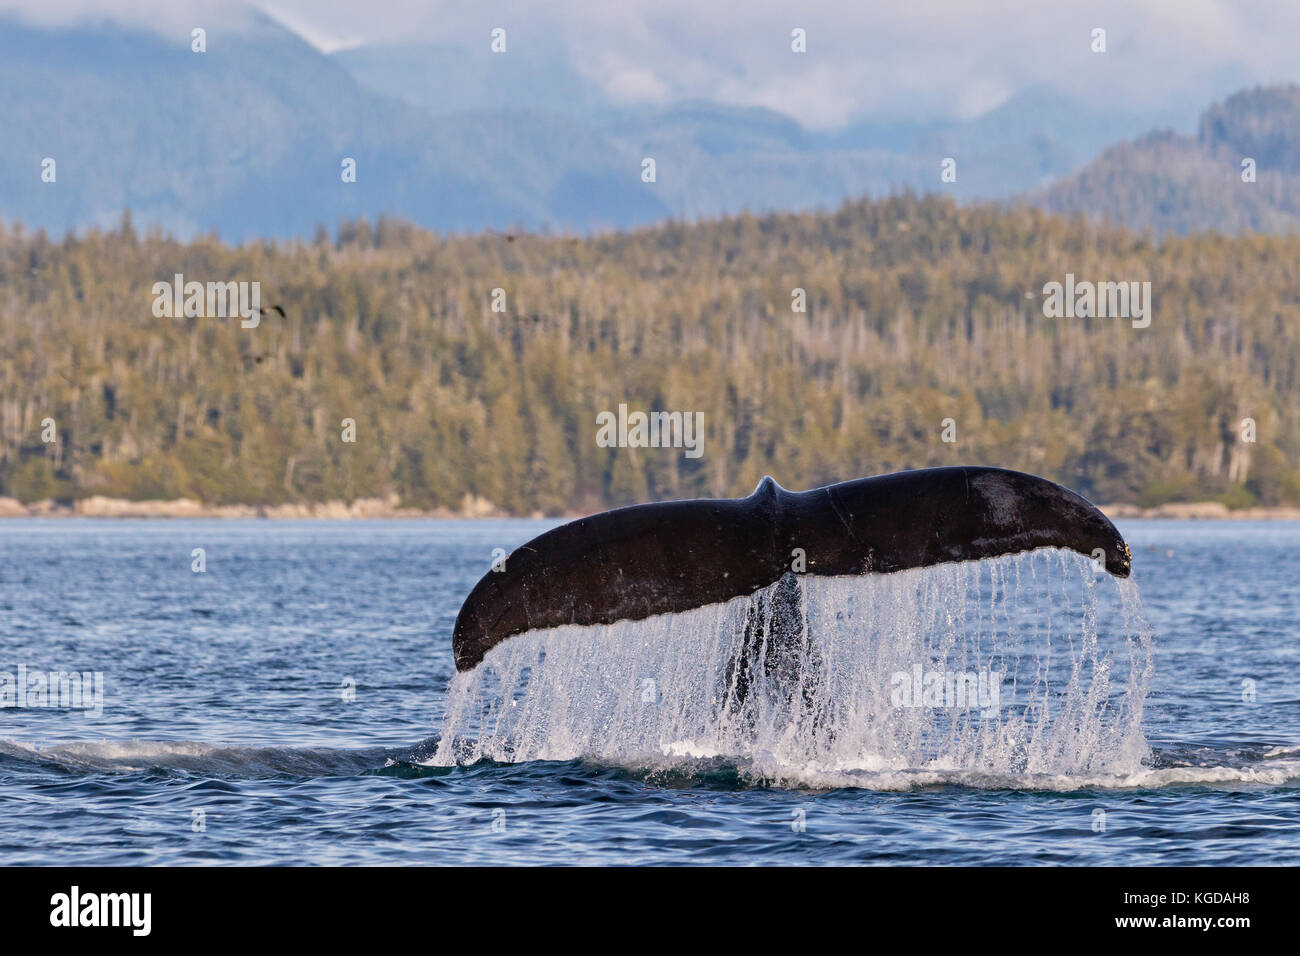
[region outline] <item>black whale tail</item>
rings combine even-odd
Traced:
[[[622,508],[570,522],[519,546],[506,560],[504,570],[487,572],[465,601],[454,627],[453,649],[458,670],[470,670],[499,642],[527,630],[641,619],[722,602],[769,587],[791,570],[820,575],[883,573],[1046,548],[1065,548],[1099,560],[1112,575],[1128,577],[1132,563],[1129,548],[1111,522],[1084,498],[1053,482],[1020,472],[985,467],[954,467],[918,470],[850,481],[805,492],[788,492],[766,477],[748,498],[667,502]]]

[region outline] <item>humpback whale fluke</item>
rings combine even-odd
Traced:
[[[804,492],[789,492],[768,476],[744,499],[686,500],[626,507],[579,519],[542,534],[509,554],[504,570],[487,572],[461,607],[452,636],[457,670],[472,670],[491,648],[513,635],[535,629],[642,619],[731,600],[771,586],[797,567],[796,549],[802,549],[804,573],[822,575],[881,573],[993,557],[1042,548],[1064,548],[1089,556],[1102,551],[1108,572],[1127,578],[1132,563],[1129,548],[1111,522],[1084,498],[1055,483],[1025,473],[987,467],[946,467],[910,471],[844,482]]]

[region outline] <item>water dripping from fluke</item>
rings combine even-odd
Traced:
[[[1093,561],[1071,550],[1051,548],[979,560],[945,563],[882,574],[842,576],[786,575],[770,586],[726,602],[635,620],[528,630],[490,648],[477,667],[457,674],[450,688],[438,747],[426,762],[432,765],[580,759],[681,774],[727,761],[754,785],[824,788],[851,786],[887,789],[949,785],[1066,789],[1134,779],[1150,760],[1140,723],[1152,669],[1153,642],[1133,581],[1100,572]]]

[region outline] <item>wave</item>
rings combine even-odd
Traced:
[[[374,775],[402,778],[461,775],[490,779],[519,772],[536,777],[613,774],[656,787],[737,790],[771,788],[813,791],[860,789],[886,792],[951,787],[974,789],[1059,792],[1116,789],[1160,789],[1187,786],[1246,785],[1281,786],[1300,781],[1300,747],[1226,748],[1221,752],[1155,751],[1153,765],[1123,774],[998,773],[954,767],[892,768],[879,763],[854,766],[785,765],[770,758],[738,759],[692,741],[674,741],[657,754],[615,762],[582,759],[501,762],[484,759],[471,764],[444,766],[433,761],[440,740],[434,737],[407,748],[308,748],[217,745],[194,741],[159,741],[137,740],[74,742],[46,746],[0,739],[0,768],[33,770],[71,775],[162,773],[221,779]]]
[[[1164,767],[1145,767],[1126,773],[1069,774],[992,772],[951,767],[889,769],[853,767],[830,768],[818,766],[792,767],[758,760],[737,768],[740,778],[769,787],[818,791],[853,789],[892,792],[948,787],[988,790],[1063,792],[1094,790],[1152,790],[1190,786],[1237,785],[1281,786],[1300,782],[1300,759],[1267,759],[1251,763]],[[643,770],[651,778],[657,771]]]
[[[45,746],[27,742],[0,740],[0,765],[23,766],[65,773],[124,773],[162,771],[214,777],[323,776],[356,774],[382,765],[393,754],[390,749],[379,748],[349,749],[218,745],[192,741],[156,741],[132,739],[61,743]]]

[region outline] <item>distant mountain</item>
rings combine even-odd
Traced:
[[[361,212],[358,194],[334,189],[341,156],[356,155],[363,168],[380,157],[370,150],[392,130],[409,129],[423,118],[406,106],[376,98],[303,41],[269,23],[253,34],[227,38],[213,31],[210,53],[191,54],[188,35],[170,39],[105,23],[60,30],[35,29],[8,19],[0,22],[0,120],[6,132],[0,144],[0,210],[29,224],[59,228],[112,223],[128,205],[139,220],[185,233],[215,228],[238,237],[246,232],[292,233],[347,211]],[[56,160],[56,183],[41,183],[41,163],[46,156]],[[419,145],[409,140],[402,149],[414,154]]]
[[[1079,213],[1159,234],[1215,230],[1228,233],[1247,231],[1274,233],[1300,230],[1300,187],[1295,174],[1300,171],[1300,85],[1251,89],[1234,95],[1204,112],[1194,136],[1162,131],[1111,147],[1075,175],[1026,196],[1028,201],[1053,212]],[[1243,160],[1254,160],[1255,182],[1243,181]]]
[[[57,230],[115,223],[129,206],[138,225],[158,225],[184,237],[215,229],[228,239],[309,235],[317,224],[389,213],[444,231],[552,224],[577,228],[649,222],[671,216],[672,210],[640,182],[638,161],[593,131],[554,114],[499,111],[435,117],[364,88],[350,74],[297,36],[264,17],[251,30],[209,31],[208,53],[191,53],[188,35],[172,39],[107,23],[51,31],[0,18],[0,217]],[[357,182],[342,183],[340,165],[346,156],[357,160]],[[55,159],[56,182],[41,182],[42,161]]]
[[[1179,119],[1171,114],[1135,113],[1092,107],[1044,87],[1029,88],[984,115],[963,122],[862,121],[831,133],[810,132],[785,115],[761,108],[736,108],[709,102],[682,102],[659,108],[618,106],[594,83],[567,65],[562,51],[551,49],[492,54],[485,41],[481,49],[470,50],[442,45],[387,45],[350,49],[332,55],[364,85],[436,116],[460,110],[528,109],[560,113],[610,139],[613,145],[637,157],[650,156],[675,175],[660,179],[662,195],[678,215],[699,216],[747,210],[829,208],[850,196],[886,194],[904,189],[947,192],[960,199],[1008,197],[1042,185],[1077,169],[1111,143]],[[940,182],[938,165],[946,157],[958,160],[957,182]]]
[[[562,49],[515,44],[507,56],[492,53],[485,37],[481,47],[473,49],[446,44],[375,44],[335,51],[330,58],[368,88],[436,115],[503,109],[556,112],[589,117],[615,106],[597,86],[571,67]]]
[[[513,49],[507,57],[437,45],[361,48],[327,56],[283,26],[256,13],[226,27],[210,25],[207,53],[191,53],[188,33],[168,36],[107,21],[64,28],[33,27],[9,16],[0,18],[0,216],[55,231],[114,225],[128,207],[138,227],[159,226],[184,238],[215,230],[228,240],[311,235],[317,225],[388,214],[440,231],[524,229],[580,232],[748,211],[832,209],[848,198],[906,191],[945,193],[959,199],[1006,198],[1046,184],[1084,164],[1103,144],[1150,127],[1149,119],[1090,109],[1046,90],[1029,90],[985,115],[960,123],[860,123],[835,132],[810,131],[778,112],[706,102],[678,102],[654,109],[618,105],[558,51]],[[957,182],[939,180],[944,157],[957,159]],[[343,158],[357,160],[357,182],[340,181]],[[57,181],[41,182],[42,161],[55,159]],[[642,182],[642,161],[655,159],[656,182]]]

